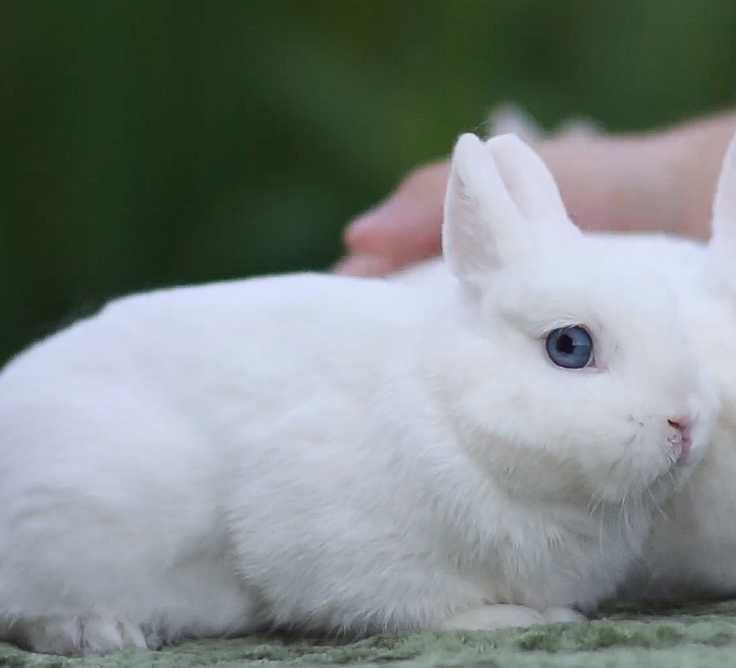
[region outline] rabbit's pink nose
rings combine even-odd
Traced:
[[[679,451],[677,461],[679,463],[686,461],[692,446],[691,436],[692,420],[686,416],[677,416],[679,417],[667,419],[667,423],[679,433],[671,435],[667,440],[670,444]]]
[[[689,428],[689,419],[684,417],[673,418],[667,420],[668,424],[679,431],[682,432]]]

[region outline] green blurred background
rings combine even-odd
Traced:
[[[0,5],[0,302],[3,306],[0,363],[25,344],[118,294],[167,284],[197,282],[269,272],[326,266],[339,256],[341,229],[349,218],[378,200],[412,166],[447,151],[459,131],[477,128],[495,103],[517,99],[547,126],[571,115],[589,115],[613,130],[651,127],[731,104],[736,92],[736,1],[625,0],[365,1],[268,1],[58,0],[19,2],[3,0]]]

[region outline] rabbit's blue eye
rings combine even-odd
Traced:
[[[546,348],[548,356],[557,365],[564,368],[576,369],[585,367],[590,363],[593,353],[593,343],[590,335],[582,326],[571,326],[552,330],[548,335],[546,341]]]

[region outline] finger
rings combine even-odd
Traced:
[[[332,270],[336,274],[360,277],[379,276],[383,276],[392,272],[396,267],[388,258],[376,255],[358,254],[360,255],[350,255],[338,261]]]
[[[443,204],[448,172],[447,163],[436,163],[413,172],[383,204],[359,217],[348,226],[345,235],[345,242],[348,249],[355,253],[379,254],[394,258],[404,262],[422,258],[437,252],[439,246]]]
[[[432,256],[438,252],[440,247],[442,216],[442,208],[429,209],[414,202],[396,201],[386,205],[362,217],[348,227],[344,237],[346,248],[354,254],[376,255],[387,258],[395,265],[402,265]]]

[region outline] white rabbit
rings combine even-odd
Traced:
[[[34,346],[11,362],[0,377],[0,636],[37,651],[66,654],[103,652],[126,646],[152,647],[184,638],[276,629],[357,635],[378,631],[515,626],[577,619],[614,591],[645,543],[655,511],[702,457],[718,407],[711,383],[700,369],[679,313],[679,295],[659,281],[650,260],[614,243],[601,247],[570,224],[551,175],[532,151],[511,135],[485,143],[467,134],[456,145],[446,204],[444,256],[457,281],[411,283],[314,275],[274,277],[148,293],[116,301],[97,314]]]

